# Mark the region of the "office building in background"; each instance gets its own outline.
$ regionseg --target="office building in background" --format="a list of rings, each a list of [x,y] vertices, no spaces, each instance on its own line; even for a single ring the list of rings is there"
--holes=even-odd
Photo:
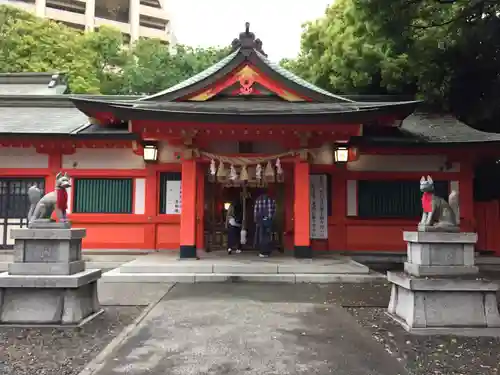
[[[94,30],[104,25],[112,26],[118,29],[132,42],[140,37],[153,38],[158,38],[166,42],[175,43],[175,38],[171,29],[171,17],[165,4],[167,0],[0,0],[0,4],[6,4],[18,7],[31,12],[42,18],[47,18],[67,25],[74,28],[84,30]]]

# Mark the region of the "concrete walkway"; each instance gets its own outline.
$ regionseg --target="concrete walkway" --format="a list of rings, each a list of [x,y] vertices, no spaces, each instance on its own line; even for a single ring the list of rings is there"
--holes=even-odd
[[[352,260],[350,257],[333,254],[319,254],[312,259],[298,259],[290,255],[277,253],[269,258],[259,258],[257,252],[245,252],[238,254],[229,255],[224,251],[205,253],[200,251],[198,255],[201,259],[179,259],[178,253],[172,252],[155,253],[140,257],[104,274],[102,280],[108,282],[133,283],[146,282],[183,283],[224,282],[231,280],[251,282],[312,283],[359,282],[368,282],[375,279],[385,279],[385,275],[370,272],[368,267]]]
[[[360,328],[351,316],[340,307],[327,303],[328,288],[316,285],[260,284],[176,284],[149,313],[122,344],[107,356],[95,375],[252,375],[321,374],[350,375],[407,375],[402,365]]]

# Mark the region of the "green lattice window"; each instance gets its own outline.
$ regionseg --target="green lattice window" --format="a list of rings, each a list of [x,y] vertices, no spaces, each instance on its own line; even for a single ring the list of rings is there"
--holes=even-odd
[[[73,212],[78,213],[132,213],[133,191],[133,179],[120,179],[104,178],[100,179],[88,178],[78,178],[74,180],[74,199]]]
[[[358,217],[365,218],[416,218],[420,216],[422,211],[421,206],[421,194],[418,181],[390,181],[360,180],[358,183]],[[449,192],[449,185],[448,181],[434,181],[436,195],[447,199]]]

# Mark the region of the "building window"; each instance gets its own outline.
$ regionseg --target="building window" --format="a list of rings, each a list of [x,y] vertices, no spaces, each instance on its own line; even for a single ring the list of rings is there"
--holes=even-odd
[[[30,203],[28,197],[28,191],[31,186],[36,185],[41,191],[42,197],[45,189],[45,178],[41,177],[35,178],[0,178],[0,218],[14,218],[22,219],[26,218],[30,207]]]
[[[130,9],[128,1],[122,0],[107,1],[97,0],[95,7],[95,17],[125,23],[129,23],[129,13]]]
[[[161,214],[165,214],[180,215],[182,208],[182,174],[179,172],[167,172],[160,174],[160,194],[159,205],[160,203],[159,212]]]
[[[91,178],[78,178],[74,180],[74,198],[73,213],[97,213],[128,214],[132,213],[133,191],[133,179],[127,178],[116,179],[110,178],[95,179]]]
[[[418,181],[390,181],[360,180],[358,183],[358,217],[363,218],[417,218],[422,214],[421,201],[421,194]],[[446,199],[449,193],[449,185],[448,181],[434,181],[436,195]]]

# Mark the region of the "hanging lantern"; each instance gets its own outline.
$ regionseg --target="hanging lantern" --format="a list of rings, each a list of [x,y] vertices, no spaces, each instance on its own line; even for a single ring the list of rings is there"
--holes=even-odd
[[[249,177],[246,165],[243,165],[240,174],[240,180],[245,182],[249,180]]]
[[[219,167],[216,174],[217,180],[220,182],[225,182],[227,178],[227,173],[225,169],[224,164],[223,162],[220,162]]]
[[[282,183],[284,182],[284,173],[282,168],[280,159],[278,158],[276,161],[276,162],[277,182]]]
[[[275,181],[275,174],[274,170],[270,161],[268,161],[264,173],[264,177],[265,181],[270,183]]]
[[[217,170],[215,160],[212,159],[210,163],[209,176],[209,180],[210,182],[214,182],[216,179]]]
[[[231,165],[230,167],[229,178],[232,182],[236,182],[238,179],[238,175],[236,170],[234,166],[235,165]]]
[[[334,158],[336,163],[347,163],[349,160],[349,148],[344,146],[339,146],[335,149],[334,154]]]

